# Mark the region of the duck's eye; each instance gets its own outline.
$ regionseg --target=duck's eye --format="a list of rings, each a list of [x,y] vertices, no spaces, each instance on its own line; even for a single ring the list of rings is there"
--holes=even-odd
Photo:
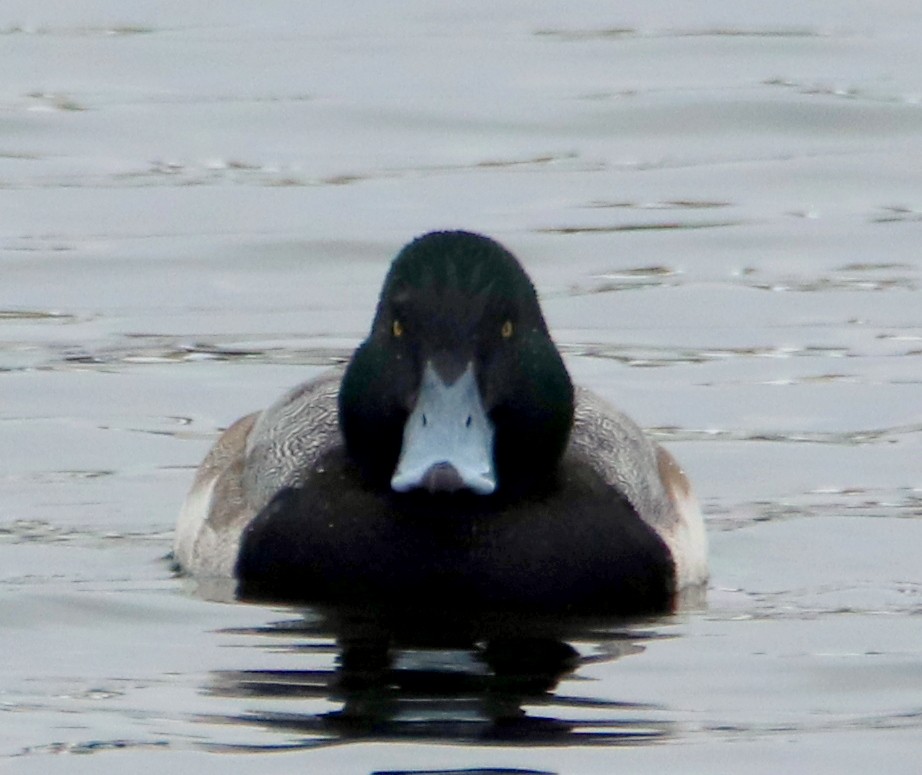
[[[506,339],[510,338],[513,334],[514,328],[513,324],[511,320],[506,320],[503,324],[501,330],[501,336]]]
[[[392,325],[392,333],[395,338],[399,338],[403,335],[404,331],[404,327],[399,319],[394,319]]]

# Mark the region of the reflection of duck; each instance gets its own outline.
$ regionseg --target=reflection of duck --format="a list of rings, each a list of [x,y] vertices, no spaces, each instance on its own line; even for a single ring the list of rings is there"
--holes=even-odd
[[[358,739],[568,745],[625,745],[666,738],[673,733],[673,722],[664,719],[661,707],[604,698],[557,693],[558,682],[583,668],[644,651],[643,640],[660,636],[653,631],[625,628],[624,623],[505,615],[491,619],[428,611],[426,616],[394,618],[369,611],[332,609],[307,612],[303,620],[288,620],[243,632],[270,638],[273,657],[288,654],[301,665],[309,651],[312,669],[219,671],[212,674],[207,691],[212,695],[256,701],[258,709],[225,718],[237,725],[258,727],[297,737],[284,746],[311,747]],[[570,643],[579,641],[580,652]]]
[[[223,434],[200,467],[177,527],[175,556],[181,567],[198,576],[238,574],[243,595],[298,600],[374,600],[459,607],[632,612],[669,609],[677,592],[707,580],[706,543],[702,519],[688,482],[670,454],[646,437],[632,421],[585,390],[575,391],[544,321],[533,286],[515,258],[494,240],[464,232],[431,233],[410,243],[396,258],[384,283],[371,331],[345,370],[296,387],[264,412],[243,417]]]

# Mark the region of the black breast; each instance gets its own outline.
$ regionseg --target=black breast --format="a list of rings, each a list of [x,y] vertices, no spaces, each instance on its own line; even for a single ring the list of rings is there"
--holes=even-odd
[[[476,495],[400,495],[368,489],[338,450],[322,462],[305,487],[282,490],[252,522],[242,538],[237,567],[240,597],[301,602],[379,603],[399,607],[452,607],[460,609],[636,614],[671,610],[675,590],[675,568],[664,541],[638,517],[628,502],[586,467],[566,464],[546,491],[511,503]]]

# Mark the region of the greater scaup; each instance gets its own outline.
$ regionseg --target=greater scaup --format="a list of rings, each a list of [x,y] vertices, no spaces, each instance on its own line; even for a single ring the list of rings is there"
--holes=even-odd
[[[237,575],[240,596],[304,602],[334,601],[466,608],[635,613],[671,610],[680,591],[705,584],[708,575],[705,527],[689,483],[672,456],[628,418],[585,389],[576,389],[548,332],[533,285],[515,257],[497,242],[475,233],[432,232],[409,243],[396,257],[385,280],[370,333],[345,368],[296,387],[264,411],[241,418],[222,434],[199,468],[177,525],[174,555],[179,567],[198,577]]]

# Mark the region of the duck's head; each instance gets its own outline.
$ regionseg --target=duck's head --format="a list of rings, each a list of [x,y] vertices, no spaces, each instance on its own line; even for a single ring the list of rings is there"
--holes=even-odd
[[[561,358],[549,335],[532,283],[514,256],[493,240],[477,234],[457,231],[429,233],[409,243],[396,257],[385,280],[369,336],[356,351],[346,371],[339,396],[339,417],[348,452],[371,485],[401,493],[415,491],[435,493],[467,492],[482,496],[526,491],[547,481],[565,448],[573,418],[573,388]]]

